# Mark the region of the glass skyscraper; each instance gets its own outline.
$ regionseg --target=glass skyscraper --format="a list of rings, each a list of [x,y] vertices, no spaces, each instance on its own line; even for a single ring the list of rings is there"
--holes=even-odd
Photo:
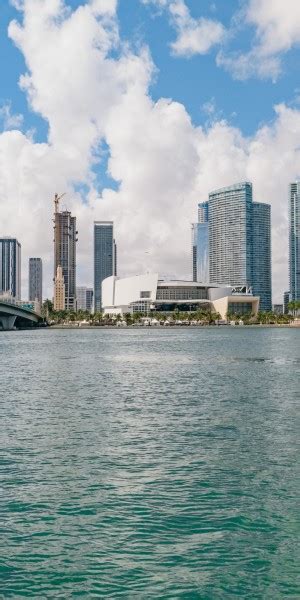
[[[21,245],[16,238],[4,237],[0,239],[0,295],[4,295],[6,294],[11,296],[17,300],[21,300]]]
[[[215,191],[209,194],[209,260],[210,282],[213,283],[237,286],[252,286],[252,185],[248,183],[242,183]]]
[[[102,290],[101,292],[102,281],[108,277],[117,274],[117,252],[114,238],[113,223],[112,221],[97,222],[94,222],[94,308],[95,312],[101,311],[102,307]]]
[[[193,281],[205,282],[209,282],[209,244],[208,213],[208,202],[203,202],[198,205],[198,223],[192,224],[192,275]]]
[[[260,310],[272,310],[271,277],[271,217],[270,206],[262,203],[254,203],[252,199],[252,184],[248,182],[243,182],[209,193],[209,274],[211,283],[230,285],[234,287],[244,287],[252,290],[254,294],[260,296]]]
[[[260,310],[267,311],[272,309],[272,292],[271,269],[271,208],[268,204],[253,202],[252,208],[253,256],[252,288],[254,296],[260,296]]]
[[[300,300],[300,181],[298,181],[290,184],[289,197],[290,202],[289,205],[289,269],[290,291],[290,301]]]
[[[29,301],[34,301],[37,299],[42,306],[42,258],[29,258]]]

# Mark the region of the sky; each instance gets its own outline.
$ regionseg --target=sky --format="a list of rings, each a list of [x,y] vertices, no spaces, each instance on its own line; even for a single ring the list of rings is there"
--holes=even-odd
[[[118,274],[122,276],[154,271],[165,277],[188,277],[191,273],[191,223],[197,220],[197,205],[214,189],[246,180],[253,182],[254,200],[270,203],[272,208],[273,301],[280,302],[288,284],[288,185],[300,175],[300,2],[295,0],[71,0],[0,0],[0,235],[16,236],[22,244],[22,297],[26,300],[28,292],[28,257],[42,256],[44,267],[44,296],[52,297],[53,257],[53,199],[55,193],[66,193],[61,204],[78,216],[77,285],[93,285],[93,220],[114,220],[118,252]]]

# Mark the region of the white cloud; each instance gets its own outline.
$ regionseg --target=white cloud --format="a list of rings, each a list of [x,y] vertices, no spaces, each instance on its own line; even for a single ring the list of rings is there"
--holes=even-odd
[[[249,24],[253,24],[256,28],[259,48],[262,55],[268,56],[289,50],[292,46],[300,44],[300,3],[296,0],[271,0],[250,0],[246,13],[246,19]]]
[[[230,71],[234,78],[243,80],[252,77],[258,77],[262,79],[270,79],[276,81],[282,70],[282,54],[300,44],[300,2],[296,0],[249,0],[242,11],[234,17],[236,21],[255,28],[255,33],[251,50],[245,53],[241,52],[232,53],[220,52],[217,58],[217,64]]]
[[[287,210],[288,184],[299,171],[300,111],[281,105],[276,108],[274,123],[261,127],[250,140],[224,121],[213,122],[206,130],[194,127],[184,105],[162,98],[156,103],[150,98],[149,89],[154,68],[147,48],[134,55],[119,39],[116,16],[96,14],[91,4],[80,7],[75,11],[66,13],[62,2],[48,3],[45,10],[33,0],[26,0],[23,9],[23,25],[11,24],[10,35],[24,55],[29,72],[20,80],[34,110],[50,123],[48,143],[39,144],[19,131],[8,131],[0,134],[0,207],[2,218],[1,233],[17,235],[22,244],[24,285],[27,277],[27,260],[30,255],[41,255],[45,261],[46,287],[51,295],[52,261],[52,200],[55,192],[69,192],[63,202],[77,215],[79,232],[78,257],[80,283],[92,283],[92,220],[114,219],[118,246],[120,274],[143,272],[148,269],[180,276],[189,274],[190,224],[196,217],[197,202],[206,198],[210,190],[244,179],[253,180],[256,200],[272,203],[274,280],[276,291],[281,293],[287,286]],[[118,192],[108,188],[99,193],[94,178],[95,152],[103,140],[108,146],[110,155],[108,169],[110,176],[120,183]],[[84,202],[75,190],[78,183],[87,185],[89,189]],[[109,53],[112,48],[119,50],[119,58],[112,58]]]
[[[9,102],[0,106],[0,123],[2,120],[2,125],[4,130],[19,128],[22,126],[23,122],[23,115],[19,114],[13,114],[11,111],[11,103]]]
[[[192,17],[187,6],[183,0],[141,0],[145,4],[152,4],[161,9],[166,8],[169,13],[171,21],[177,33],[177,39],[170,45],[175,56],[190,57],[197,54],[205,54],[209,52],[211,48],[222,41],[225,35],[225,28],[220,22],[203,17],[196,19]]]

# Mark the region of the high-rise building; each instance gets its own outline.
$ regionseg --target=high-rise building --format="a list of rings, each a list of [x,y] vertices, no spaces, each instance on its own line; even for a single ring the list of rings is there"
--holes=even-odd
[[[6,294],[11,296],[17,300],[21,300],[21,245],[16,238],[2,237],[0,240],[0,295],[4,295]]]
[[[59,265],[57,268],[56,276],[54,282],[54,301],[53,306],[55,311],[61,311],[65,310],[66,303],[65,302],[65,286],[63,274],[61,265],[60,267]]]
[[[59,199],[56,193],[55,198],[54,227],[54,280],[57,274],[57,268],[61,265],[65,289],[65,310],[76,310],[76,245],[78,232],[76,230],[76,217],[72,216],[70,212],[66,210],[59,212]]]
[[[91,312],[93,307],[93,290],[92,288],[88,288],[84,286],[81,286],[76,288],[76,290],[77,310],[81,310]]]
[[[210,282],[220,284],[231,285],[236,288],[240,287],[251,288],[254,294],[261,297],[260,310],[271,310],[272,306],[271,281],[271,219],[270,206],[262,203],[254,203],[252,197],[252,184],[248,182],[243,182],[213,192],[209,194],[208,218],[209,222],[209,268]]]
[[[42,305],[42,258],[29,258],[29,301],[33,301],[38,300],[39,304]]]
[[[199,204],[198,205],[198,223],[192,224],[192,277],[193,281],[205,282],[209,282],[209,241],[208,237],[209,233],[208,226],[208,202],[204,202]]]
[[[95,312],[101,311],[102,307],[102,292],[101,288],[103,280],[113,275],[117,276],[117,251],[114,238],[113,223],[112,221],[96,221],[94,224],[94,308]]]
[[[248,183],[242,183],[218,190],[209,194],[209,260],[210,282],[236,286],[252,286],[252,280],[252,185]]]
[[[290,191],[289,198],[290,202],[289,207],[289,269],[290,291],[290,301],[300,300],[300,181],[298,181],[290,184]]]
[[[252,272],[252,287],[254,296],[260,296],[260,310],[264,311],[268,311],[272,310],[272,295],[271,262],[271,208],[268,204],[253,202],[252,207],[252,236],[253,244],[252,257],[253,261]]]

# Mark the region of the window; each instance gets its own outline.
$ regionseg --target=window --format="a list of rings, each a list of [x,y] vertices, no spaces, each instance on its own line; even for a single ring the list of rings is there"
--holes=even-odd
[[[140,291],[140,298],[143,299],[150,299],[151,297],[151,292],[149,291]]]

